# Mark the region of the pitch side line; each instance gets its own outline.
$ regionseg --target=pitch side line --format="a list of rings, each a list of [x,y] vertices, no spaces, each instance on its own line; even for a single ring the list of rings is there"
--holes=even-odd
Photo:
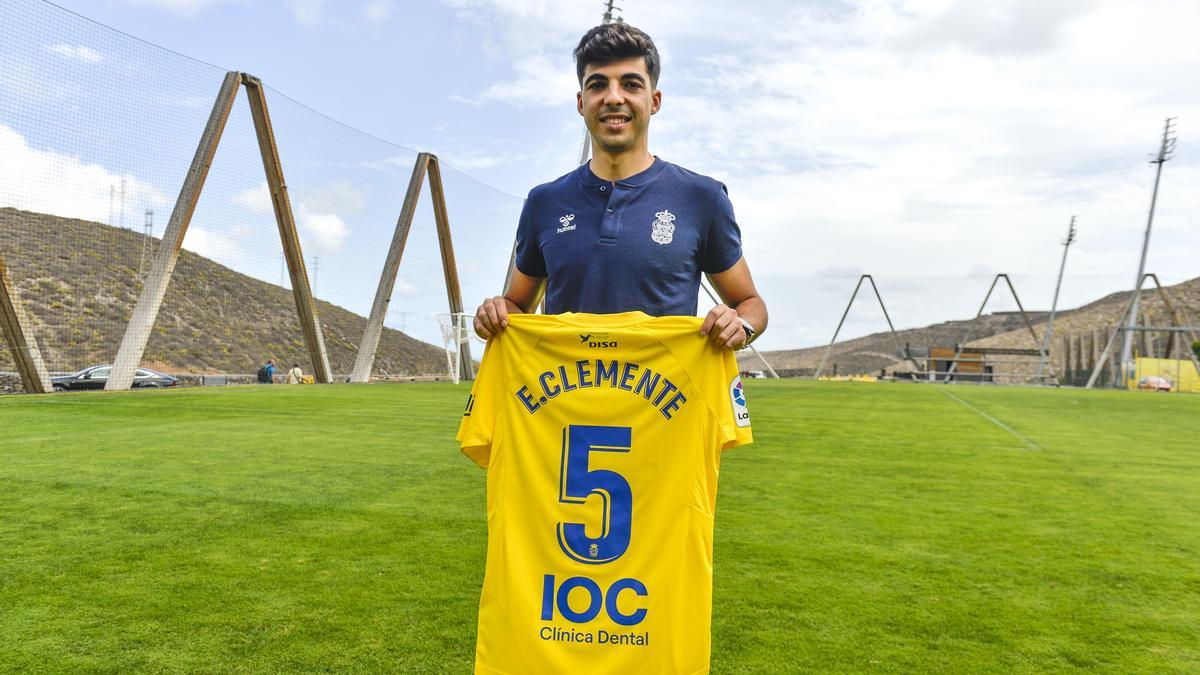
[[[998,427],[1002,429],[1021,441],[1031,450],[1042,451],[1042,448],[1001,421],[951,393],[943,387],[938,387],[937,390],[983,417]]]

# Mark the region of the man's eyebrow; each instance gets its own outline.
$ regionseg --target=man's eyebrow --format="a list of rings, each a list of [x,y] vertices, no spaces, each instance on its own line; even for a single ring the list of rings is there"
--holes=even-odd
[[[644,83],[646,82],[646,78],[638,72],[630,72],[622,75],[620,79],[625,80],[635,80]],[[585,86],[594,80],[607,81],[608,77],[601,73],[593,73],[583,80]]]

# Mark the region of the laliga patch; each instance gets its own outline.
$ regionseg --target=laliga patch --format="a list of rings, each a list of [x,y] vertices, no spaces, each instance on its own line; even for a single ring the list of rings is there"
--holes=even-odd
[[[746,401],[746,397],[740,375],[736,375],[733,379],[730,385],[730,394],[736,425],[739,427],[748,427],[751,423]]]

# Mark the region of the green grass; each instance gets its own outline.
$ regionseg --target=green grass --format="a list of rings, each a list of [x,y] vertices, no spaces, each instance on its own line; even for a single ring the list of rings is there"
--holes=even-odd
[[[757,443],[724,457],[716,530],[713,672],[1000,672],[1023,671],[1196,672],[1200,662],[1200,397],[1123,392],[755,381],[748,384]],[[485,550],[484,473],[459,454],[452,439],[467,388],[444,385],[244,388],[0,398],[0,671],[470,671]]]

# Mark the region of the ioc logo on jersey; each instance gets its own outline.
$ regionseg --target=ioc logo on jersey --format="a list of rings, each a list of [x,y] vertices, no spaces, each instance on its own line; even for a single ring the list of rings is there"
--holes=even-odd
[[[632,578],[624,578],[614,581],[605,592],[596,581],[587,577],[577,576],[568,578],[559,583],[553,574],[544,574],[541,619],[545,621],[553,621],[556,613],[573,623],[588,623],[597,618],[602,610],[613,623],[623,626],[632,626],[641,623],[646,616],[648,610],[643,606],[625,614],[618,606],[619,598],[623,592],[634,597],[648,597],[647,587],[640,581]],[[577,589],[582,589],[581,597],[586,599],[583,608],[577,610],[578,604],[574,607],[569,601],[570,594]]]

